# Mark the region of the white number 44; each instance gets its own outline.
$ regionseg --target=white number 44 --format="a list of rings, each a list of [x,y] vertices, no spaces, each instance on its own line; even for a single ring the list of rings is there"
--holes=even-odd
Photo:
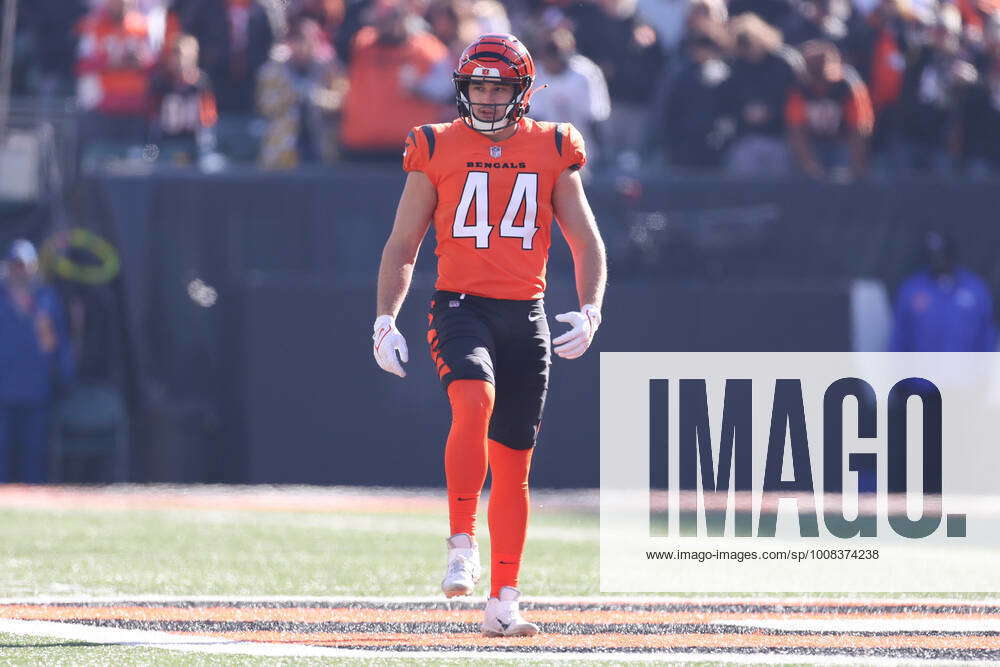
[[[490,235],[493,228],[489,223],[488,172],[469,172],[455,216],[452,235],[456,238],[476,238],[476,248],[488,248]],[[537,173],[519,173],[517,177],[508,203],[500,224],[500,236],[507,238],[521,238],[522,249],[531,251],[533,237],[537,230],[535,223],[537,212]],[[471,225],[466,224],[469,210],[475,200],[475,223]],[[514,225],[514,218],[524,204],[524,221],[522,225]]]

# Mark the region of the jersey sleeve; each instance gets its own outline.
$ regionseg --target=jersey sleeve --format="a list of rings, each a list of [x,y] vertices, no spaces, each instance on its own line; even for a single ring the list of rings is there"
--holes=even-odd
[[[874,125],[874,113],[868,90],[864,83],[858,75],[845,77],[849,87],[849,93],[844,103],[844,117],[847,125],[864,136],[871,136]]]
[[[408,134],[404,143],[403,158],[403,167],[404,171],[409,172],[418,171],[425,172],[429,161],[429,157],[428,142],[422,127],[414,127]]]
[[[565,123],[557,126],[557,147],[561,142],[561,150],[559,151],[563,159],[563,169],[567,168],[573,170],[577,170],[583,167],[587,161],[584,139],[578,130],[571,123]],[[560,143],[559,135],[562,138]]]
[[[785,107],[785,117],[786,123],[789,127],[798,128],[803,127],[806,123],[806,108],[805,99],[799,91],[793,90],[789,95]]]

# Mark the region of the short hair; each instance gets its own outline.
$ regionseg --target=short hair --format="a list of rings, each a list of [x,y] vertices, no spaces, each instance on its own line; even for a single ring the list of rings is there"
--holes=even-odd
[[[200,45],[196,37],[189,34],[182,33],[174,37],[171,47],[178,51],[185,51],[190,50],[196,55],[198,54]]]
[[[746,39],[766,51],[771,52],[775,51],[782,46],[783,42],[782,32],[767,23],[756,14],[748,12],[739,15],[730,20],[729,27],[734,40]]]
[[[831,58],[839,61],[842,60],[841,53],[837,46],[834,43],[824,39],[814,39],[803,43],[800,47],[800,51],[804,59],[809,60],[818,56],[822,56],[826,58]]]
[[[307,39],[313,37],[322,30],[317,22],[313,19],[307,16],[298,16],[290,23],[287,34],[287,40]]]
[[[728,33],[724,27],[720,25],[711,23],[705,23],[689,31],[683,41],[683,47],[687,49],[695,47],[708,48],[713,48],[723,53],[729,52],[731,44]]]

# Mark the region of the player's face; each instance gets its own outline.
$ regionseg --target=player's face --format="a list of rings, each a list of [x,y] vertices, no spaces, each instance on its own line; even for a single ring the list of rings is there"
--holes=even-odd
[[[490,122],[501,119],[505,113],[506,105],[510,103],[514,96],[514,86],[508,84],[494,83],[483,81],[471,81],[468,92],[472,113],[480,120]]]

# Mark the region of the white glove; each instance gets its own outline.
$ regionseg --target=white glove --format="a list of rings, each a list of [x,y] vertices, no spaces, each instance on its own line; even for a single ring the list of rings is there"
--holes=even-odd
[[[394,317],[390,315],[380,315],[374,323],[373,346],[373,351],[375,359],[380,367],[387,372],[395,374],[404,378],[407,374],[400,363],[400,358],[404,364],[408,361],[408,351],[405,339],[395,325]],[[396,355],[397,350],[399,354],[399,360]]]
[[[569,324],[573,328],[552,341],[556,354],[567,359],[574,359],[580,357],[589,347],[602,319],[600,311],[597,307],[591,304],[586,304],[579,310],[556,315],[555,320]]]

